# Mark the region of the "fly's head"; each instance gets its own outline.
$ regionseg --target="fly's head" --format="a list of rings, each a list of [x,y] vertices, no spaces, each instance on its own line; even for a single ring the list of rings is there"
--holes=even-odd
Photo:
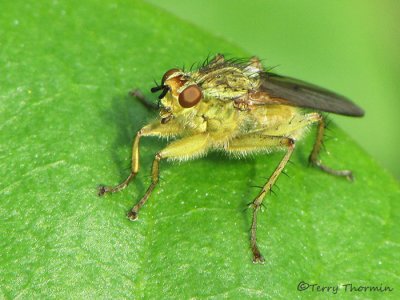
[[[192,111],[196,109],[196,107],[203,98],[203,93],[201,88],[192,78],[190,73],[186,73],[179,69],[170,69],[162,76],[161,85],[155,87],[150,90],[154,92],[162,91],[159,97],[161,123],[167,123],[172,118],[191,110]]]
[[[258,59],[254,58],[249,60],[231,59],[225,60],[223,55],[218,54],[211,61],[207,60],[196,70],[192,72],[185,72],[180,69],[170,69],[162,77],[161,84],[151,89],[152,92],[162,91],[159,97],[160,101],[160,115],[162,124],[168,122],[171,118],[196,112],[199,108],[202,101],[214,104],[222,102],[226,104],[230,100],[236,100],[246,96],[250,92],[256,91],[260,85],[260,74],[263,70],[261,64]]]

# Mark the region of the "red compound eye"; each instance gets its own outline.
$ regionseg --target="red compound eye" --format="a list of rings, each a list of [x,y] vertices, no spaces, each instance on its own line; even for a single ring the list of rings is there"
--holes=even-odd
[[[196,85],[191,85],[182,91],[179,95],[179,103],[182,107],[187,108],[188,108],[192,107],[199,103],[202,97],[202,92],[200,88]]]

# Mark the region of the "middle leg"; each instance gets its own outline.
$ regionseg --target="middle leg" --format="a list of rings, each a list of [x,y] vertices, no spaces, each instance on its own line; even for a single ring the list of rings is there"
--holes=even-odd
[[[269,150],[279,148],[287,149],[286,153],[268,180],[263,186],[261,190],[252,203],[253,209],[250,242],[253,255],[253,263],[263,263],[264,259],[258,247],[256,235],[257,231],[257,216],[263,201],[267,193],[269,192],[289,160],[295,148],[295,142],[293,139],[286,137],[255,135],[248,135],[233,140],[226,149],[230,152],[238,152],[243,154],[252,151]]]

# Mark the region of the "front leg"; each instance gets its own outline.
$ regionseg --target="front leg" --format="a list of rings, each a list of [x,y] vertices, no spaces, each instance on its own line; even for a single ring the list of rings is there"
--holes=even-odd
[[[147,202],[152,192],[158,183],[159,181],[159,164],[161,159],[184,160],[192,159],[196,157],[200,156],[206,152],[209,146],[209,138],[208,134],[204,133],[192,136],[186,137],[180,140],[175,141],[170,144],[165,148],[156,154],[152,164],[151,175],[151,183],[146,192],[139,202],[134,206],[128,214],[128,218],[132,221],[137,220],[139,211],[143,205]]]
[[[143,106],[150,110],[155,110],[159,109],[159,105],[152,102],[147,99],[143,94],[140,89],[135,89],[130,92],[129,93],[130,96],[134,97],[140,101]]]
[[[127,178],[122,182],[115,186],[100,186],[99,188],[98,195],[101,196],[108,193],[113,193],[118,192],[126,188],[133,178],[135,177],[139,170],[139,144],[141,136],[161,136],[165,137],[178,135],[181,131],[179,124],[172,119],[170,122],[163,124],[159,122],[161,121],[156,121],[150,124],[145,126],[137,133],[132,146],[131,172]]]

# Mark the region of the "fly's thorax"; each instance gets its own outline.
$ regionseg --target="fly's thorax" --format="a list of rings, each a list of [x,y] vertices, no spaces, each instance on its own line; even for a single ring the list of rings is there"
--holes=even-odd
[[[202,104],[199,109],[198,113],[205,121],[207,125],[207,132],[214,136],[228,136],[234,135],[238,127],[238,116],[239,112],[234,107],[232,101],[228,102],[224,101],[214,98],[207,98]]]
[[[241,69],[237,67],[222,67],[207,72],[201,71],[192,74],[193,81],[200,86],[205,97],[214,97],[223,100],[233,100],[244,96],[250,91],[256,90],[260,84],[260,80],[258,72],[245,69]]]

